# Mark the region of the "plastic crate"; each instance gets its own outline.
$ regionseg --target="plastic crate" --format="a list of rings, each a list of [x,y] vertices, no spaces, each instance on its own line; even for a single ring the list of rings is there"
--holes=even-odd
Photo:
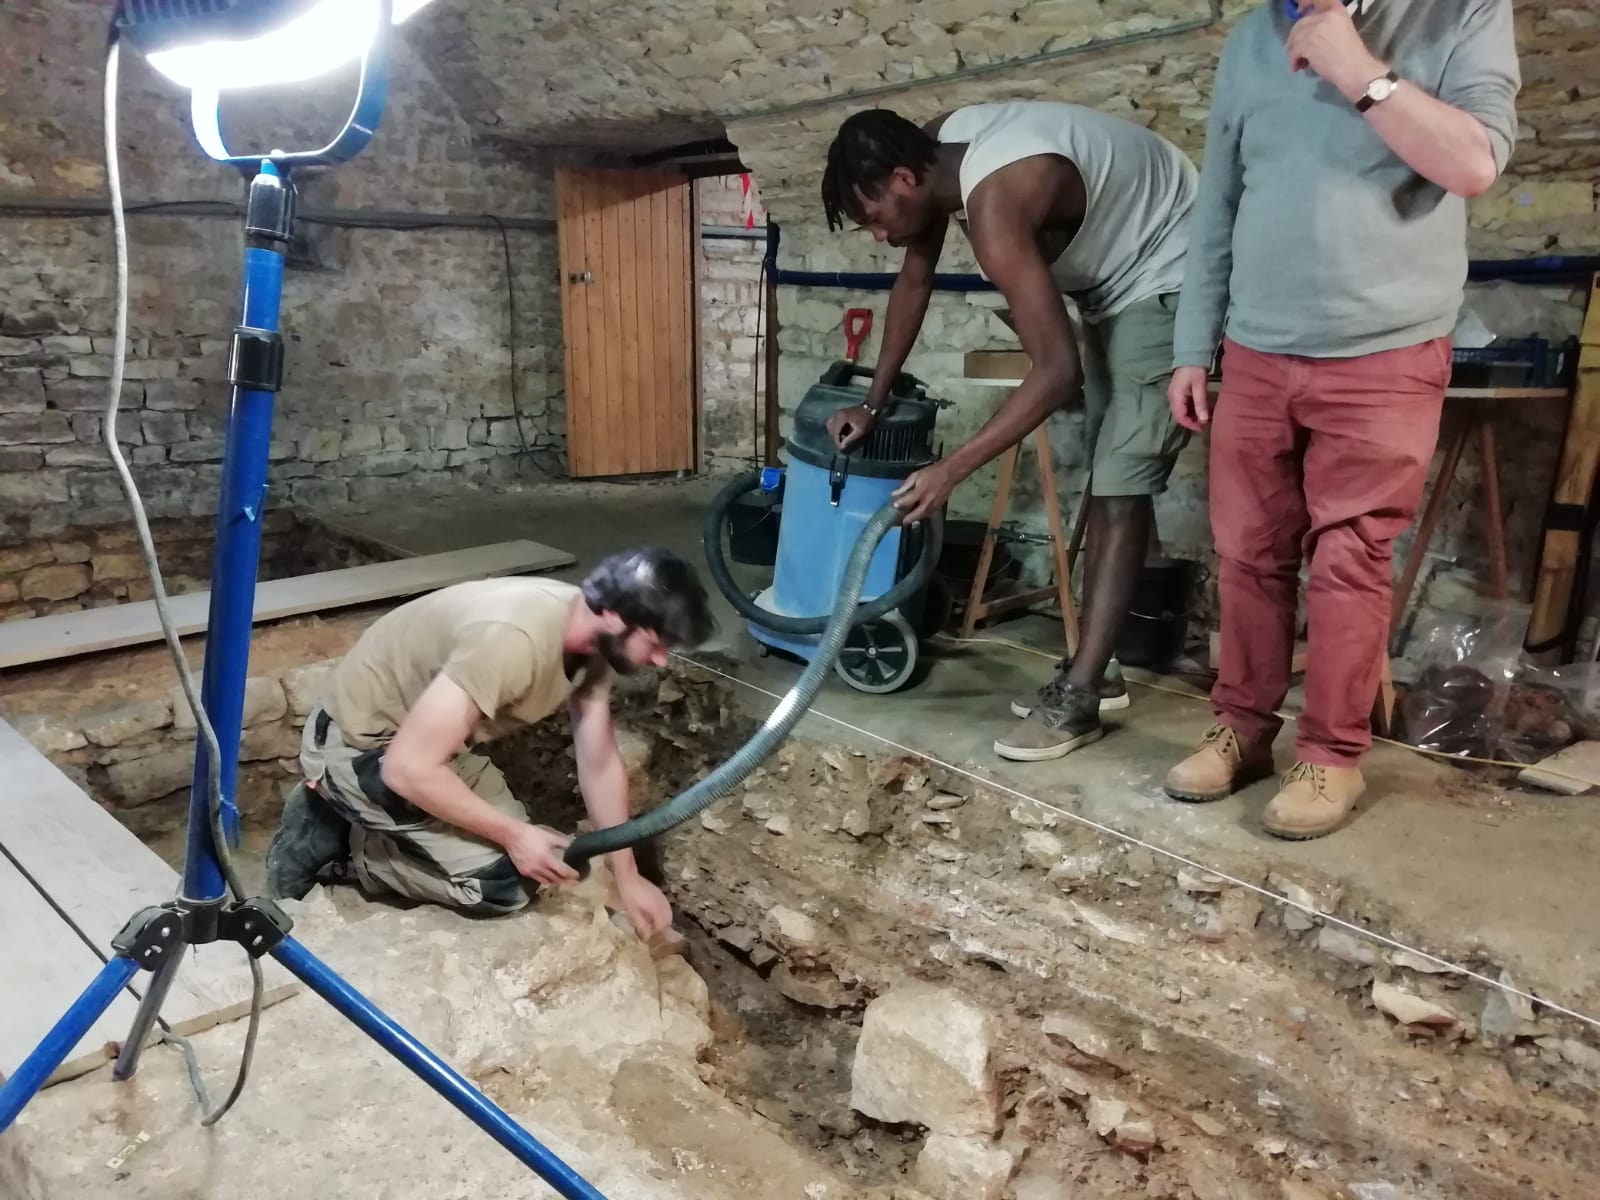
[[[1485,348],[1454,348],[1453,355],[1452,385],[1460,387],[1514,387],[1537,388],[1570,386],[1575,373],[1579,342],[1572,336],[1553,346],[1541,336],[1498,340]]]

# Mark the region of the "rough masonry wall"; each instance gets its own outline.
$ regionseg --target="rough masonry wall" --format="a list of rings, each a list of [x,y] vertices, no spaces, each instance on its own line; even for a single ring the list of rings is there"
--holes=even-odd
[[[554,233],[508,230],[516,293],[519,430],[511,399],[505,247],[495,229],[395,231],[302,224],[319,266],[287,274],[283,306],[287,380],[275,406],[270,499],[317,507],[427,483],[530,478],[561,472],[565,429]],[[99,438],[110,360],[114,297],[109,219],[0,218],[0,540],[47,535],[66,525],[122,520],[127,511]],[[238,220],[136,216],[129,221],[132,280],[127,375],[118,428],[153,516],[209,515],[214,507],[227,409],[226,338],[237,318],[241,241]],[[102,4],[21,0],[0,8],[0,200],[104,199],[99,56],[106,10]],[[307,180],[307,205],[546,218],[555,215],[550,172],[536,160],[507,160],[474,136],[416,54],[397,46],[390,100],[374,143],[355,161]],[[238,176],[205,160],[189,137],[185,99],[131,54],[122,64],[121,160],[127,202],[243,199]],[[243,101],[249,119],[227,123],[234,145],[319,145],[348,110],[353,79],[343,76],[281,102]]]
[[[844,117],[860,108],[882,104],[920,121],[967,103],[1015,99],[1067,99],[1135,120],[1171,139],[1199,163],[1217,52],[1240,6],[1231,6],[1217,29],[1154,38],[1126,47],[984,73],[952,81],[735,121],[728,127],[782,231],[781,264],[798,270],[896,270],[899,253],[879,249],[864,233],[828,233],[816,195],[828,142]],[[1600,246],[1595,183],[1600,167],[1600,15],[1590,7],[1547,1],[1516,6],[1524,85],[1519,100],[1522,139],[1506,177],[1473,205],[1470,249],[1475,257],[1594,253]],[[932,15],[890,35],[887,50],[869,36],[859,45],[870,69],[831,75],[833,94],[882,85],[900,69],[918,76],[946,73],[999,57],[1036,53],[1127,30],[1069,3],[1008,3],[998,6],[939,5],[952,22]],[[993,314],[998,297],[937,294],[908,367],[955,405],[940,417],[946,445],[956,444],[982,425],[1000,396],[962,380],[963,354],[970,349],[1017,348],[1015,337]],[[1513,568],[1521,576],[1530,567],[1557,451],[1562,417],[1560,406],[1507,408],[1500,438],[1503,490]],[[874,309],[881,330],[886,295],[784,288],[780,290],[783,406],[789,410],[842,344],[841,313],[854,304]],[[1577,330],[1582,293],[1571,289],[1499,288],[1472,293],[1502,334],[1564,336]],[[1182,456],[1168,493],[1158,504],[1159,527],[1169,552],[1209,558],[1205,443],[1197,439]],[[1467,456],[1434,550],[1473,568],[1481,564],[1477,456]],[[1050,420],[1064,494],[1076,505],[1085,479],[1079,415],[1066,412]],[[951,506],[958,515],[984,515],[992,499],[995,471],[991,466],[957,490]],[[1026,526],[1042,528],[1036,474],[1026,453],[1011,512]],[[975,271],[965,240],[953,229],[941,270]],[[772,95],[788,101],[800,81],[774,74]],[[1162,25],[1194,16],[1188,9],[1157,7]]]
[[[764,241],[702,236],[700,249],[701,347],[702,402],[700,451],[704,470],[727,472],[750,464],[759,454],[759,413],[765,397],[765,377],[758,355],[762,330],[760,310]],[[701,179],[696,184],[700,226],[743,229],[751,215],[759,234],[767,223],[752,181],[748,196],[739,175]]]

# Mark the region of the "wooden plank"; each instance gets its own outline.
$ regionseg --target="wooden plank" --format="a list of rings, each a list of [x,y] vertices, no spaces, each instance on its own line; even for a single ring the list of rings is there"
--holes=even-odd
[[[976,379],[997,379],[1020,381],[1030,370],[1031,361],[1027,353],[1021,350],[1007,350],[1001,351],[981,350],[967,352],[964,356],[964,377]]]
[[[1586,509],[1592,496],[1596,471],[1600,464],[1600,273],[1592,279],[1585,320],[1580,337],[1578,373],[1551,499],[1552,505]],[[1544,646],[1561,637],[1568,624],[1581,540],[1578,530],[1545,528],[1543,534],[1530,623],[1526,643],[1531,646]]]
[[[1567,747],[1520,772],[1518,778],[1519,782],[1568,795],[1581,795],[1600,783],[1600,741],[1585,740]]]
[[[606,473],[607,437],[610,427],[607,363],[609,347],[605,318],[605,290],[612,285],[604,264],[603,211],[604,198],[595,171],[574,172],[580,191],[580,206],[585,261],[593,280],[583,286],[582,299],[586,316],[588,339],[588,361],[580,367],[586,374],[584,393],[586,403],[581,413],[573,413],[569,403],[569,420],[580,421],[585,431],[586,456],[582,467],[568,466],[573,476],[590,477]]]
[[[257,584],[253,616],[256,623],[418,594],[469,580],[549,570],[576,562],[575,556],[531,540],[518,540],[438,554],[418,556]],[[0,623],[0,669],[161,641],[163,636],[153,601],[146,601]],[[199,592],[170,597],[169,608],[181,637],[205,632],[208,620],[210,592]]]
[[[698,353],[696,314],[700,305],[694,285],[695,275],[694,262],[698,241],[694,228],[695,213],[692,183],[686,179],[679,182],[675,190],[678,212],[675,234],[679,248],[678,267],[674,279],[682,321],[681,343],[683,358],[679,375],[679,388],[673,409],[677,430],[676,453],[670,469],[693,470],[695,463],[696,404],[695,400]]]
[[[688,208],[688,256],[689,262],[688,301],[691,317],[690,340],[690,384],[692,392],[689,405],[688,430],[690,470],[698,472],[702,469],[701,450],[701,432],[704,426],[704,320],[705,306],[702,302],[703,269],[705,264],[704,245],[700,235],[703,219],[700,203],[700,193],[692,179],[685,188]],[[753,427],[752,438],[758,432]]]
[[[0,855],[0,942],[7,950],[6,982],[0,1002],[0,1078],[11,1076],[104,966],[103,960],[85,944],[38,890],[4,855]],[[80,1075],[104,1064],[116,1054],[116,1046],[129,1032],[137,1011],[137,1001],[124,989],[51,1077],[52,1083]],[[126,905],[124,920],[134,909]]]
[[[138,908],[172,900],[180,884],[176,873],[5,722],[0,721],[0,767],[7,785],[0,792],[0,845],[96,952],[106,959],[112,956],[111,940]],[[185,1035],[246,1014],[252,981],[243,949],[228,942],[191,949],[160,1013],[171,1029]],[[275,961],[263,960],[267,1004],[297,992],[299,984]],[[154,976],[140,971],[129,987],[141,996]]]
[[[1062,516],[1053,456],[1046,423],[1041,423],[1033,433],[1040,474],[1042,496],[1052,537],[1051,550],[1055,566],[1055,586],[1058,592],[1065,643],[1069,656],[1077,653],[1080,637],[1079,622],[1071,591],[1071,568],[1068,557],[1069,539]]]
[[[664,219],[659,231],[659,279],[657,287],[661,323],[666,342],[659,353],[663,372],[658,399],[658,413],[662,423],[662,455],[660,469],[667,470],[677,466],[680,440],[679,423],[680,407],[685,401],[685,362],[688,354],[687,314],[683,306],[683,255],[680,223],[682,219],[682,193],[669,187],[664,193]]]
[[[558,206],[558,242],[560,263],[569,467],[576,476],[586,472],[592,454],[587,418],[591,405],[589,391],[591,384],[587,294],[590,286],[580,281],[584,272],[590,270],[585,253],[583,214],[583,190],[581,178],[571,169],[558,169],[556,174]]]
[[[598,439],[596,472],[608,476],[627,473],[625,428],[629,418],[629,405],[623,391],[624,384],[621,359],[622,341],[624,334],[622,314],[623,306],[618,220],[618,199],[615,179],[593,174],[590,182],[599,196],[602,275],[596,274],[603,281],[598,301],[603,313],[605,357],[604,435]]]
[[[663,209],[659,181],[652,179],[636,193],[632,208],[635,244],[638,268],[634,334],[640,367],[640,388],[638,401],[640,406],[639,433],[641,460],[653,472],[661,455],[662,444],[660,406],[662,383],[658,369],[659,343],[657,332],[656,308],[659,303],[659,239],[656,225],[657,213]]]
[[[623,413],[620,427],[614,429],[621,473],[632,475],[648,470],[645,449],[647,441],[640,428],[650,419],[652,397],[644,395],[640,357],[640,292],[648,287],[648,272],[640,270],[636,232],[636,211],[642,192],[638,178],[616,180],[615,201],[611,209],[616,237],[618,268],[616,282],[619,322],[614,349],[620,373],[620,399]]]

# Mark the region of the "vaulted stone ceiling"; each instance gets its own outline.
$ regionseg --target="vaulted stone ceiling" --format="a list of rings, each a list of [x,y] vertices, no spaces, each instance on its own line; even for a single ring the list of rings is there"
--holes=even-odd
[[[915,116],[979,99],[1050,96],[1094,104],[1142,120],[1198,155],[1215,58],[1228,27],[1253,4],[1224,0],[1214,14],[1209,0],[889,0],[849,7],[812,0],[554,0],[437,0],[407,27],[407,35],[471,126],[510,141],[550,145],[655,147],[729,131],[771,197],[815,182],[818,141],[844,111],[829,98],[891,104]],[[1587,0],[1517,0],[1518,38],[1523,57],[1522,136],[1513,172],[1522,176],[1592,181],[1600,171],[1600,8]],[[985,69],[1038,55],[1059,56],[1013,68]]]

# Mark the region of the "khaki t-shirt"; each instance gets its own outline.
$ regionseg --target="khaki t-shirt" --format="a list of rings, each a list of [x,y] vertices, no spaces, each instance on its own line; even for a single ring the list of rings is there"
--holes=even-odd
[[[597,656],[586,661],[569,679],[561,638],[573,602],[582,603],[578,587],[549,579],[509,578],[460,583],[412,601],[388,613],[371,626],[334,671],[325,703],[347,744],[365,749],[388,742],[424,690],[441,672],[462,688],[486,717],[474,731],[473,741],[484,742],[518,724],[534,724],[557,711],[579,687],[591,691],[610,686],[610,667]]]

